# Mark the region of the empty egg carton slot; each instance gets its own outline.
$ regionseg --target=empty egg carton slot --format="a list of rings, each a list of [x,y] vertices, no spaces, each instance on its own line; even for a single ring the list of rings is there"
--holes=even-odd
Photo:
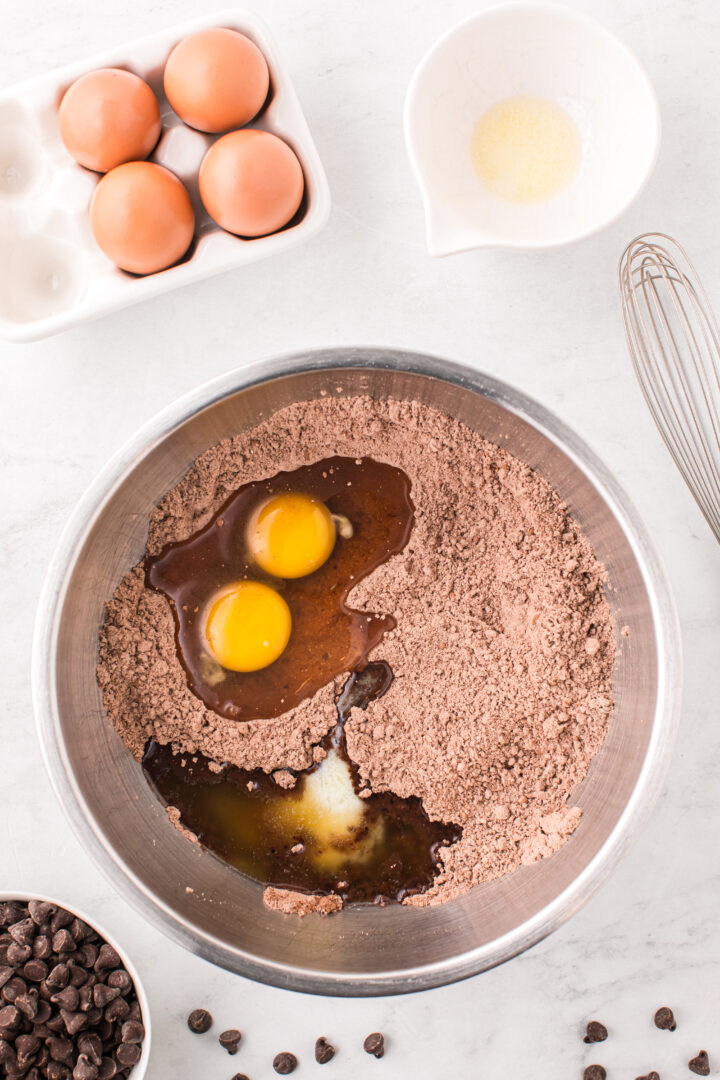
[[[38,130],[31,114],[16,103],[8,103],[0,109],[0,202],[16,204],[35,194],[47,183],[49,174],[47,158],[43,152]]]
[[[82,251],[65,241],[54,237],[21,233],[5,239],[0,258],[0,314],[12,323],[28,323],[64,312],[78,304],[87,289],[86,259]]]

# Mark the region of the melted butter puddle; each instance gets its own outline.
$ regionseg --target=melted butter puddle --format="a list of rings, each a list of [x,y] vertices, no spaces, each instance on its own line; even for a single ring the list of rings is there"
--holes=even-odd
[[[478,120],[471,139],[471,156],[476,174],[485,186],[501,199],[515,203],[536,203],[548,200],[567,187],[578,171],[581,158],[581,141],[577,127],[566,111],[552,101],[528,96],[518,96],[501,101],[490,107]]]
[[[226,765],[220,773],[211,772],[203,755],[173,755],[169,748],[149,743],[142,763],[147,777],[163,801],[179,810],[182,824],[196,835],[202,844],[233,866],[266,885],[317,893],[335,892],[348,902],[390,903],[427,889],[437,874],[439,849],[460,839],[460,828],[429,820],[418,797],[404,799],[386,792],[359,797],[358,769],[348,758],[343,727],[353,707],[364,708],[388,689],[393,677],[388,665],[381,661],[368,663],[363,670],[350,675],[337,703],[338,725],[322,743],[327,755],[318,766],[297,774],[295,788],[283,788],[261,770],[249,771]]]

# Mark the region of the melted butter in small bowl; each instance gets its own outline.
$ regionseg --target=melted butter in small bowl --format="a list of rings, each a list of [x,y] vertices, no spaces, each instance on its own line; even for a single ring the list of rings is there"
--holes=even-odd
[[[410,160],[423,197],[429,253],[440,256],[482,247],[543,248],[569,243],[590,235],[614,221],[637,196],[652,172],[660,144],[660,116],[656,96],[645,72],[626,46],[601,24],[573,9],[542,3],[511,3],[482,11],[450,30],[421,61],[408,88],[405,107],[405,137]]]
[[[566,112],[552,101],[536,97],[520,96],[498,102],[483,113],[474,128],[471,144],[471,151],[474,167],[480,181],[499,198],[516,203],[537,203],[556,196],[572,181],[578,171],[582,154],[581,141],[577,126]]]

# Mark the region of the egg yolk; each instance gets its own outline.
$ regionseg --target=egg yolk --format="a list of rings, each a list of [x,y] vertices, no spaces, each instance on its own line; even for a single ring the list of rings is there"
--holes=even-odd
[[[223,668],[238,672],[253,672],[269,666],[283,653],[290,636],[292,620],[289,606],[276,590],[261,582],[243,581],[231,586],[217,597],[210,608],[205,629],[206,638],[212,654]]]
[[[273,497],[261,506],[249,524],[248,541],[251,554],[260,567],[267,573],[279,578],[294,579],[311,574],[326,562],[333,550],[336,538],[336,529],[331,515],[326,505],[316,498],[300,493],[285,493]]]

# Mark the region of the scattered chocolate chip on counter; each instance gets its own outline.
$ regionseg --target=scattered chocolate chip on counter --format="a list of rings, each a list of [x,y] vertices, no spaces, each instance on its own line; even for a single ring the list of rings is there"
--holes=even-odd
[[[378,1059],[382,1058],[385,1052],[384,1037],[382,1033],[377,1032],[369,1034],[364,1041],[363,1045],[364,1051]]]
[[[213,1021],[212,1015],[206,1009],[195,1009],[189,1014],[187,1022],[188,1027],[193,1033],[200,1034],[204,1034],[211,1028]]]
[[[653,1070],[647,1074],[642,1076],[637,1077],[636,1080],[662,1080],[657,1072]]]
[[[688,1062],[688,1067],[691,1072],[700,1076],[708,1076],[710,1073],[710,1067],[708,1053],[704,1050],[700,1050],[696,1056]]]
[[[605,1069],[602,1065],[592,1064],[585,1068],[583,1075],[583,1080],[606,1080],[607,1074]]]
[[[676,1021],[672,1010],[668,1007],[661,1007],[656,1012],[654,1016],[654,1022],[656,1027],[661,1030],[675,1031],[677,1027]]]
[[[273,1067],[276,1072],[281,1075],[287,1075],[293,1072],[297,1066],[298,1061],[295,1055],[289,1052],[281,1052],[275,1056],[273,1063]]]
[[[589,1021],[586,1028],[586,1033],[582,1041],[587,1044],[602,1042],[606,1040],[608,1036],[608,1030],[603,1024],[597,1021]]]
[[[334,1046],[328,1042],[325,1037],[321,1037],[316,1040],[315,1049],[315,1059],[320,1064],[328,1063],[335,1055],[336,1051]]]
[[[240,1031],[236,1029],[229,1029],[221,1033],[218,1040],[222,1047],[227,1050],[228,1054],[233,1055],[237,1053],[242,1036]]]
[[[245,1074],[236,1073],[232,1078],[232,1080],[249,1080],[249,1077]]]
[[[49,902],[32,900],[25,903],[14,901],[0,903],[0,1075],[7,1077],[26,1077],[30,1080],[110,1080],[114,1077],[127,1077],[141,1058],[145,1029],[135,987],[116,950],[90,926],[69,911]]]

